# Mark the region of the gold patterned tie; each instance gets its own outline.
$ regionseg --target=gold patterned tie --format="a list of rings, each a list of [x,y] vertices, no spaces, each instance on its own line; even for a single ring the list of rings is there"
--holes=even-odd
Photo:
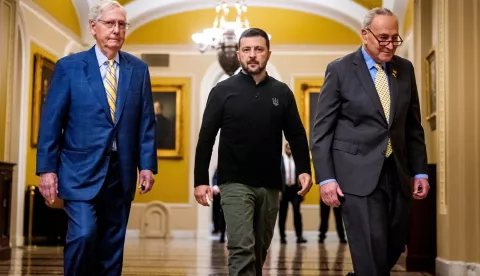
[[[387,122],[389,122],[390,110],[390,95],[389,86],[388,82],[387,77],[381,65],[380,64],[376,64],[375,66],[377,70],[377,72],[375,80],[375,85],[377,92],[379,95],[381,103],[383,107],[385,116],[387,120]],[[385,157],[389,157],[393,151],[391,144],[390,137],[388,140],[386,152]]]
[[[108,103],[110,107],[111,117],[112,115],[112,121],[114,121],[114,117],[116,108],[116,97],[117,87],[116,74],[114,66],[114,61],[113,59],[108,61],[109,65],[104,83],[106,90]]]

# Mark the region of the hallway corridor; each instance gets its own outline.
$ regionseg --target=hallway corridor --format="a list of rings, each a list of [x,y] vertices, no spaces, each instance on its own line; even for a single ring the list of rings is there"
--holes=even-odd
[[[178,238],[167,240],[129,238],[126,242],[123,275],[157,275],[212,276],[228,275],[227,264],[227,251],[224,245],[215,240],[199,240],[191,238]],[[264,267],[264,275],[278,276],[295,275],[344,275],[353,269],[349,256],[348,245],[339,244],[335,239],[319,245],[315,239],[311,238],[308,243],[298,246],[292,238],[287,245],[281,245],[278,239],[274,239],[269,253],[269,257]],[[15,248],[12,253],[12,260],[0,262],[0,275],[47,275],[51,276],[58,275],[63,275],[62,258],[62,247]],[[391,275],[396,276],[415,276],[430,275],[425,273],[406,273],[401,266],[397,265]]]

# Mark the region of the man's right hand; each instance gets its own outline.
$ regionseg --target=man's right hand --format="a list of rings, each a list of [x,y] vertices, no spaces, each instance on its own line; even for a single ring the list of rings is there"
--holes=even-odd
[[[321,198],[324,203],[329,206],[335,207],[339,207],[340,206],[340,202],[338,198],[337,194],[343,197],[344,196],[337,182],[330,182],[320,186],[320,190]]]
[[[194,194],[196,199],[198,203],[204,206],[210,206],[208,203],[207,199],[207,195],[211,202],[212,200],[213,202],[213,198],[211,189],[209,185],[200,185],[196,187],[195,186]]]
[[[56,173],[42,173],[44,174],[40,174],[40,184],[39,188],[40,192],[45,199],[51,204],[54,202],[57,197],[58,189],[58,181]]]

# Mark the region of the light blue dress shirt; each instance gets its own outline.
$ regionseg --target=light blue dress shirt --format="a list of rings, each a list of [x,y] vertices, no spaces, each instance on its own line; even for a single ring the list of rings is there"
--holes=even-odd
[[[366,52],[363,47],[361,49],[363,57],[366,63],[368,69],[373,81],[375,82],[376,75],[378,70],[375,68],[376,63]],[[320,183],[321,186],[330,182],[336,182],[336,179],[328,179],[321,182]],[[419,174],[414,176],[416,177],[414,178],[424,178],[428,179],[428,175],[426,174]],[[385,72],[387,76],[387,80],[390,82],[389,77],[386,70],[386,64],[384,63],[383,62],[382,67]]]
[[[101,51],[97,45],[95,45],[95,51],[103,83],[105,82],[106,76],[109,69],[109,66],[108,59]],[[118,52],[117,52],[114,58],[115,62],[114,61],[114,66],[116,73],[116,77],[117,85],[119,79],[120,69],[119,65],[120,61]],[[112,146],[112,151],[116,151],[117,150],[115,137]]]
[[[100,71],[102,79],[102,81],[105,81],[106,75],[109,69],[108,60],[108,59],[101,51],[97,45],[95,45],[95,51],[99,67],[100,67]],[[116,77],[117,83],[118,85],[119,74],[120,69],[119,66],[120,62],[119,58],[119,54],[117,53],[114,58],[115,62],[114,67],[116,71]]]

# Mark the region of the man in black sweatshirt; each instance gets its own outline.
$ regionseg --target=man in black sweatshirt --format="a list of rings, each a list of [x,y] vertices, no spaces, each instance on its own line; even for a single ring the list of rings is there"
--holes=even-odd
[[[242,67],[242,71],[226,80],[219,83],[211,90],[204,113],[195,155],[195,196],[198,203],[208,207],[207,197],[212,200],[212,194],[209,184],[208,169],[217,132],[221,129],[219,142],[218,183],[222,196],[221,204],[223,209],[227,227],[227,247],[229,251],[229,276],[250,275],[255,276],[262,275],[262,269],[273,234],[279,206],[279,193],[282,188],[281,169],[282,147],[282,130],[290,145],[299,174],[299,181],[302,187],[298,194],[304,196],[312,187],[309,150],[306,134],[299,115],[293,93],[287,85],[269,76],[266,71],[266,66],[271,54],[268,35],[262,30],[254,28],[244,31],[239,40],[238,58]]]

